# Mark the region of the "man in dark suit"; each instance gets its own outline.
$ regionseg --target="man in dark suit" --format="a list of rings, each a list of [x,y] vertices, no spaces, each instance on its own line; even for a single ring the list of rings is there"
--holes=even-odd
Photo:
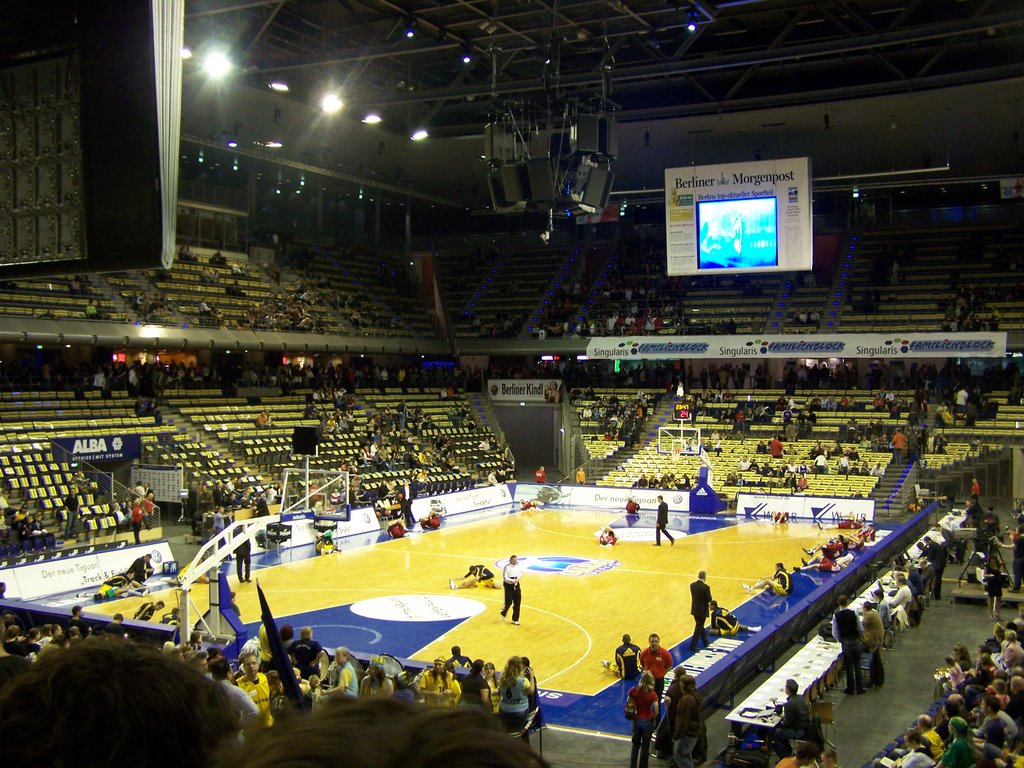
[[[236,559],[236,574],[239,582],[251,582],[251,540],[246,538],[234,548],[234,552]]]
[[[699,640],[703,642],[704,646],[709,646],[709,639],[704,626],[710,612],[709,604],[713,600],[710,588],[706,582],[706,571],[699,571],[697,580],[690,584],[691,600],[691,614],[694,619],[695,627],[690,646],[691,653],[697,650]]]
[[[674,539],[667,530],[668,518],[668,505],[660,494],[657,498],[659,503],[657,508],[656,527],[656,539],[655,546],[661,546],[660,540],[662,533],[670,542],[674,546]]]

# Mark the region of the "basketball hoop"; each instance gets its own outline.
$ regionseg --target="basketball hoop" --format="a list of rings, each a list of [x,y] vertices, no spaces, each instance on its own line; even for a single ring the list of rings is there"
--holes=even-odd
[[[677,445],[672,447],[672,453],[676,456],[677,456],[681,455],[682,451],[682,450],[681,446]]]

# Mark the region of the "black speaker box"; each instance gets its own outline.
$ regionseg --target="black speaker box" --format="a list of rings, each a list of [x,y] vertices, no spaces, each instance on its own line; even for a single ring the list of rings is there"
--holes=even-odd
[[[602,209],[607,205],[615,175],[606,167],[600,166],[592,169],[583,192],[581,201],[583,205],[590,206],[598,209]]]
[[[570,136],[571,150],[576,153],[586,154],[597,153],[599,149],[599,124],[600,118],[596,115],[578,115],[572,125]]]
[[[499,172],[491,173],[487,178],[488,186],[492,202],[493,209],[505,208],[511,204],[506,195],[502,177]]]
[[[292,454],[298,456],[316,456],[320,437],[319,428],[310,426],[299,426],[293,428],[292,439]]]
[[[527,166],[531,202],[539,204],[550,203],[554,201],[555,197],[554,183],[551,163],[546,159],[531,160]]]
[[[510,203],[524,202],[530,200],[530,176],[525,163],[505,164],[501,169],[502,180],[504,185],[506,197]]]

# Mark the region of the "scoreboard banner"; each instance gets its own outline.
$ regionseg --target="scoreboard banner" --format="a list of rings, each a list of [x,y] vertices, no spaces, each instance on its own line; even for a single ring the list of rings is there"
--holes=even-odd
[[[811,270],[813,251],[811,173],[809,157],[717,165],[695,166],[665,169],[666,275],[671,276],[712,273],[719,274],[733,273]]]
[[[588,342],[587,355],[592,359],[666,359],[697,358],[703,359],[802,358],[888,358],[892,359],[962,357],[1002,358],[1007,352],[1006,332],[973,332],[969,333],[849,334],[775,335],[594,337]]]

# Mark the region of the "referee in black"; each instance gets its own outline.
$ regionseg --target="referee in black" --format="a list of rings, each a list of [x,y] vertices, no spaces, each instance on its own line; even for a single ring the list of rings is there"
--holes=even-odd
[[[504,606],[500,615],[505,618],[511,606],[512,609],[512,625],[519,625],[521,601],[521,588],[520,584],[521,570],[517,563],[517,555],[512,555],[503,570]]]

